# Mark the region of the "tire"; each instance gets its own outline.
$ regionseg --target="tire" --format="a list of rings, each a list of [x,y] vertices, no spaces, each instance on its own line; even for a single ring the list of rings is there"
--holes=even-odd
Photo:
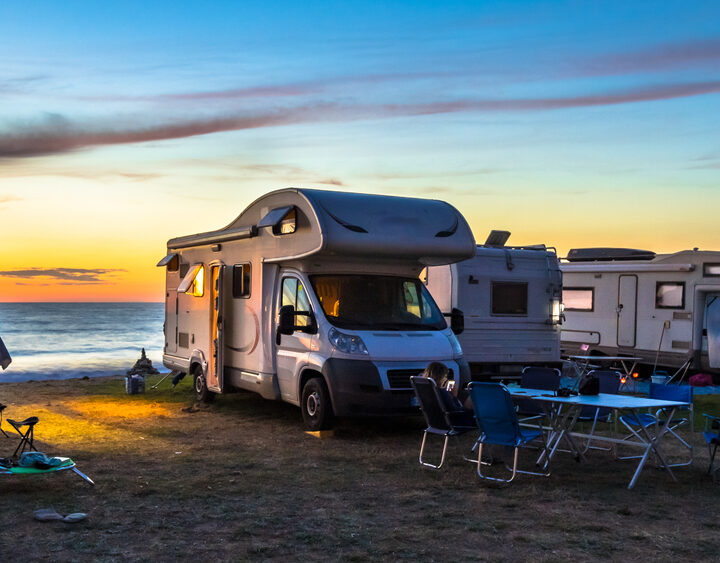
[[[208,403],[212,403],[215,398],[215,393],[211,392],[207,387],[207,381],[200,366],[196,366],[193,372],[194,387],[196,400],[199,402]]]
[[[315,377],[308,380],[305,384],[302,391],[301,407],[302,415],[306,429],[313,431],[326,430],[332,428],[334,420],[334,415],[330,401],[330,397],[326,384],[322,378]]]

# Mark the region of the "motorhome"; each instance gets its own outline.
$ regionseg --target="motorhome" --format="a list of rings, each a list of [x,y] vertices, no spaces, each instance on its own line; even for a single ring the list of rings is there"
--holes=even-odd
[[[445,264],[468,258],[476,251],[473,235],[464,218],[454,207],[442,201],[303,189],[284,189],[260,197],[224,229],[172,239],[167,243],[167,254],[157,265],[166,267],[165,367],[192,375],[198,400],[210,400],[216,394],[235,389],[255,391],[265,398],[285,401],[300,406],[307,429],[318,430],[330,427],[334,416],[379,415],[416,412],[409,378],[420,373],[430,361],[441,361],[451,370],[456,381],[469,381],[469,370],[453,330],[461,331],[462,318],[456,311],[450,326],[417,275],[425,266]]]
[[[484,245],[477,246],[474,257],[450,265],[432,266],[423,271],[421,277],[441,310],[459,309],[464,313],[465,329],[458,337],[466,359],[469,363],[473,380],[517,378],[524,366],[537,365],[560,367],[560,311],[562,276],[555,250],[544,245],[522,246],[505,246],[510,232],[493,230]]]
[[[646,371],[650,372],[649,365],[670,368],[676,372],[688,370],[720,371],[720,260],[720,252],[689,250],[668,254],[656,254],[651,251],[609,248],[572,249],[561,265],[564,277],[563,298],[565,320],[561,332],[562,347],[569,353],[620,355],[640,357]]]

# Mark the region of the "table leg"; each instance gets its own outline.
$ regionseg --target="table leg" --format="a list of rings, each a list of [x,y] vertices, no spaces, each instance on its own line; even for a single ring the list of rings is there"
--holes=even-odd
[[[651,452],[657,456],[661,463],[674,481],[677,482],[677,480],[669,466],[660,453],[658,444],[662,437],[667,431],[667,425],[658,426],[656,422],[656,436],[651,436],[645,427],[640,424],[640,429],[645,437],[645,439],[637,433],[633,432],[643,443],[647,444],[645,451],[628,486],[628,490],[633,488]],[[639,420],[638,409],[632,409],[633,415]],[[670,419],[673,417],[676,409],[674,407],[670,414]]]

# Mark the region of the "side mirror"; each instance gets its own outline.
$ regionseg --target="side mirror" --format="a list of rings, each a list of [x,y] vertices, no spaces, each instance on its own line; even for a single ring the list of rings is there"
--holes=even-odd
[[[317,322],[313,313],[311,312],[294,312],[295,317],[303,316],[309,318],[309,324],[301,326],[296,326],[295,329],[301,332],[308,334],[316,334],[318,331]]]
[[[293,305],[285,305],[280,308],[279,313],[279,318],[277,332],[281,335],[292,335],[295,331],[295,313]]]
[[[464,330],[464,315],[462,311],[456,308],[453,308],[450,315],[450,325],[452,332],[456,335],[461,334]]]

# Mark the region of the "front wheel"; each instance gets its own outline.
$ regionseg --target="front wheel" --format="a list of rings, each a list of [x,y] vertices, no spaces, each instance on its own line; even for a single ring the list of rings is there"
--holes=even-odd
[[[213,402],[216,395],[207,388],[207,381],[202,369],[200,366],[196,366],[193,373],[194,381],[194,387],[196,399],[198,402],[209,403]]]
[[[325,430],[331,428],[334,420],[334,415],[330,401],[328,389],[323,379],[317,377],[308,380],[303,387],[301,405],[302,414],[305,425],[308,430],[313,431]]]

